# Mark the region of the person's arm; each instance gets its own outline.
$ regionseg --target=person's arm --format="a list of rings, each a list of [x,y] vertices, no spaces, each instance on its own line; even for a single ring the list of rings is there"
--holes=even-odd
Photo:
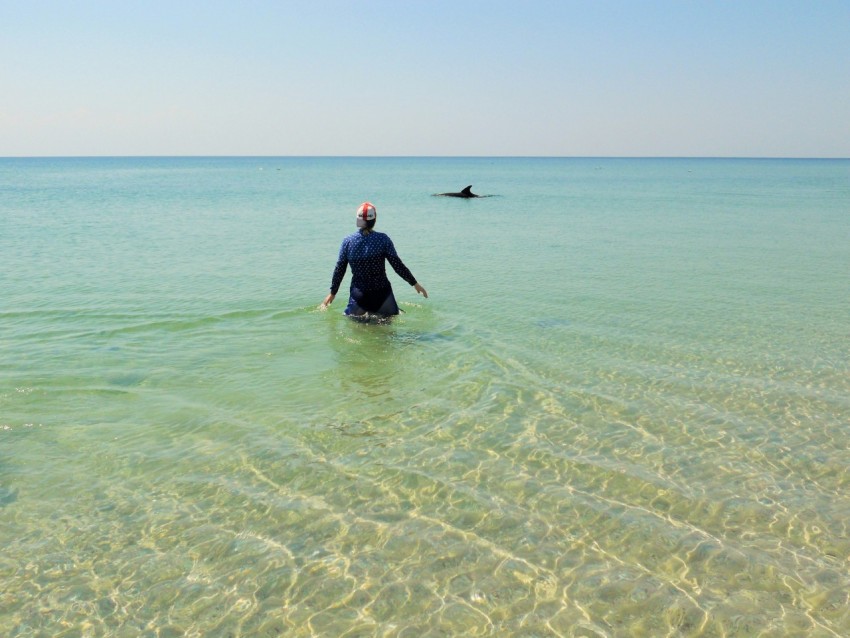
[[[330,292],[320,306],[325,308],[332,303],[338,291],[345,274],[348,263],[347,254],[347,241],[343,240],[336,265],[332,277]]]
[[[427,292],[423,286],[420,285],[416,279],[393,250],[392,254],[387,253],[387,259],[397,274],[414,287],[417,293],[422,295],[426,298],[428,298]]]
[[[398,256],[391,239],[387,238],[387,243],[385,251],[385,255],[387,260],[397,274],[415,288],[418,293],[424,295],[427,299],[427,293],[423,287],[419,285],[416,279],[410,271]]]

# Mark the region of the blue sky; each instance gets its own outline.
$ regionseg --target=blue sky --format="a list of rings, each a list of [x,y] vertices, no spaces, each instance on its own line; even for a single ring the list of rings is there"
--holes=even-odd
[[[0,156],[108,155],[430,155],[850,157],[850,0],[585,0],[390,0],[230,0],[67,0],[0,0]]]

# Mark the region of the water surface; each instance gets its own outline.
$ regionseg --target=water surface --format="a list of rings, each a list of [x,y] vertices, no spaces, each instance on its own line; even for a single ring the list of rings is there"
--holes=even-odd
[[[850,451],[847,444],[850,419],[850,162],[843,160],[165,158],[105,159],[0,159],[0,353],[0,634],[14,636],[850,636]],[[359,325],[342,317],[350,274],[330,311],[320,312],[341,238],[353,230],[354,209],[366,199],[378,206],[378,229],[390,234],[403,260],[431,294],[427,301],[390,273],[403,314],[390,325]],[[487,198],[470,201],[430,196],[469,184]]]

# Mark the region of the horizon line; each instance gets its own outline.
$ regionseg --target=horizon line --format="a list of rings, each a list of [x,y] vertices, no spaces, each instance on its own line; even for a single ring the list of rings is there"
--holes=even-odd
[[[592,159],[596,160],[647,159],[706,160],[849,160],[850,156],[808,156],[728,155],[564,155],[391,155],[325,155],[321,154],[309,155],[278,155],[262,154],[254,155],[232,154],[177,154],[171,155],[153,154],[119,155],[0,155],[0,159],[214,159]]]

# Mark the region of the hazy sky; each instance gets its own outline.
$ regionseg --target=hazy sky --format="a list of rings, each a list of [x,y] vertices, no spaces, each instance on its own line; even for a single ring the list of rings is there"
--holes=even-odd
[[[458,155],[850,157],[850,0],[490,0],[336,0],[0,0],[0,156],[83,155]]]

